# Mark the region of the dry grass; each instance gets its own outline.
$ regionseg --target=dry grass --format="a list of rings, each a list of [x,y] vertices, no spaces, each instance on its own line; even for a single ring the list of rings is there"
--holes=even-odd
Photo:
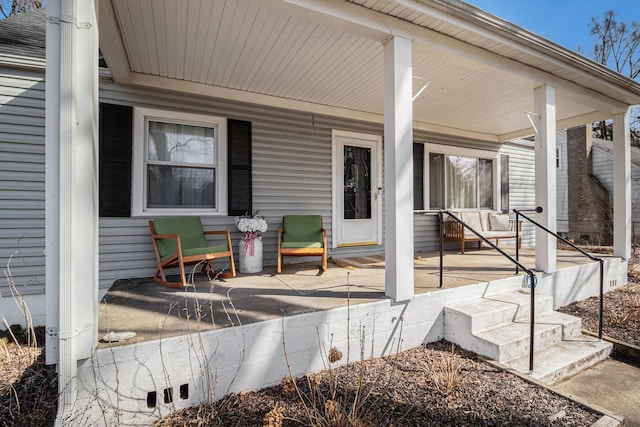
[[[342,426],[346,427],[379,426],[449,426],[453,425],[478,426],[502,425],[517,426],[588,426],[593,424],[600,416],[571,401],[482,362],[475,354],[452,347],[451,343],[443,341],[413,348],[384,358],[378,358],[327,370],[295,379],[295,386],[288,379],[277,386],[254,392],[227,395],[220,401],[204,406],[210,415],[206,424],[198,422],[195,415],[203,411],[202,407],[178,411],[157,422],[157,426],[187,425],[230,426]],[[290,391],[296,387],[300,394]]]
[[[31,332],[22,332],[15,333],[15,339],[7,343],[3,339],[0,345],[0,424],[4,426],[50,426],[54,425],[57,408],[57,377],[54,366],[45,366],[44,344],[44,328],[36,328]]]
[[[603,315],[603,334],[614,339],[640,347],[640,300],[640,279],[630,276],[628,285],[605,294],[603,301],[604,308]],[[575,302],[559,309],[559,311],[576,316],[582,319],[582,327],[594,333],[598,331],[599,320],[598,316],[599,304],[597,297],[592,297],[581,301]]]

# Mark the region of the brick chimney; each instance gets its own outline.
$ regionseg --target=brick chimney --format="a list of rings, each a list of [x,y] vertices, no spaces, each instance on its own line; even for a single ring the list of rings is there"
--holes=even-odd
[[[578,243],[596,245],[612,245],[611,209],[608,192],[592,174],[592,133],[591,126],[581,126],[567,130],[568,218],[568,238]]]

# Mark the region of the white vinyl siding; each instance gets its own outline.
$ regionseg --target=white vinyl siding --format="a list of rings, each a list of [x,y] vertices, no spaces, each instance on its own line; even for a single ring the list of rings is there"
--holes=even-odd
[[[516,218],[513,209],[530,210],[535,209],[535,176],[534,147],[532,142],[526,141],[523,143],[504,143],[500,150],[500,154],[505,154],[509,156],[509,213],[511,218]],[[532,247],[536,241],[534,239],[535,235],[534,226],[526,221],[523,221],[523,232],[522,245],[526,247]],[[528,216],[534,215],[529,212]]]
[[[4,273],[0,282],[0,296],[11,299],[11,292],[5,274],[9,274],[18,291],[24,295],[43,294],[45,281],[45,258],[44,254],[45,238],[45,158],[44,81],[42,73],[27,71],[0,70],[0,270]]]
[[[609,197],[610,206],[613,206],[613,156],[609,149],[612,149],[610,141],[603,141],[598,145],[594,139],[594,144],[592,150],[592,168],[593,174],[598,180],[607,190]],[[640,165],[632,161],[631,166],[631,196],[632,235],[635,242],[640,234]],[[631,147],[632,153],[636,150],[635,156],[631,155],[633,160],[638,159],[637,153],[640,149],[637,147]]]

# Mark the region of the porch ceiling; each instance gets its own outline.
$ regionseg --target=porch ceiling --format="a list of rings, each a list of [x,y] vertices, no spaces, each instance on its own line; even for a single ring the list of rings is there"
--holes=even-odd
[[[640,86],[554,44],[459,1],[361,0],[302,1],[260,0],[100,0],[100,45],[115,82],[176,90],[195,94],[234,99],[375,121],[383,121],[383,43],[395,34],[414,39],[413,68],[415,94],[429,80],[431,85],[414,101],[414,118],[418,128],[497,141],[501,141],[533,133],[525,111],[533,111],[533,89],[546,83],[556,86],[559,127],[582,124],[620,112],[628,105],[640,103]]]

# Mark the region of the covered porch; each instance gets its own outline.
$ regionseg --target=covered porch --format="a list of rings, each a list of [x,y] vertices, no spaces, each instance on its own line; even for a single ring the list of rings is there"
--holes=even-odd
[[[98,313],[99,324],[98,349],[162,339],[193,333],[245,325],[302,314],[389,300],[385,293],[385,256],[369,256],[356,258],[330,259],[327,271],[323,274],[317,261],[287,264],[282,273],[278,274],[275,266],[266,266],[262,273],[244,274],[222,280],[211,280],[203,274],[196,274],[190,277],[191,286],[183,289],[170,289],[155,283],[151,277],[118,280],[110,289],[100,303]],[[439,251],[418,252],[414,258],[414,292],[418,295],[469,287],[450,294],[453,301],[469,299],[468,289],[485,287],[496,293],[505,292],[515,286],[525,287],[525,272],[515,273],[515,267],[507,258],[490,248],[484,247],[461,254],[457,251],[445,250],[442,283],[440,288],[440,264]],[[575,251],[559,250],[557,259],[558,269],[570,272],[588,264],[598,265]],[[559,294],[591,293],[590,286],[586,284],[583,289],[574,277],[568,277],[565,282],[556,284]],[[533,267],[535,260],[535,250],[528,248],[520,250],[520,260],[523,265]],[[135,338],[111,342],[102,339],[109,333],[135,332]],[[515,247],[504,247],[504,251],[515,258]],[[618,280],[617,274],[613,273],[611,280]],[[605,256],[610,261],[617,258]]]

